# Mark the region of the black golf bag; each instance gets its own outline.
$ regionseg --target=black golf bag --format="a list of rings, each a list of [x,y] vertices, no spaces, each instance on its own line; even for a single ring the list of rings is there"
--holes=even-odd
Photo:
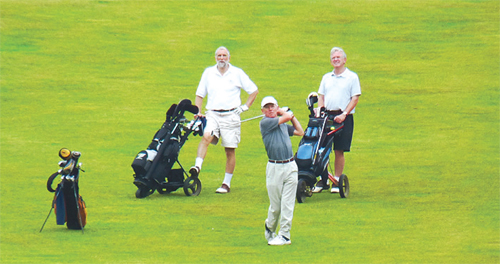
[[[47,182],[47,191],[55,193],[51,209],[40,231],[41,232],[53,208],[56,215],[56,221],[58,225],[63,225],[66,223],[68,229],[83,229],[86,224],[86,220],[87,212],[85,203],[79,192],[79,173],[81,169],[81,163],[77,162],[82,153],[75,151],[71,152],[70,150],[64,148],[59,151],[59,155],[63,160],[59,162],[60,170],[50,176]],[[52,184],[55,178],[61,174],[61,181],[57,186],[55,190],[52,188]]]
[[[299,144],[295,157],[296,163],[298,167],[298,176],[299,178],[297,192],[297,201],[300,203],[304,202],[306,197],[311,197],[313,188],[317,181],[317,177],[328,177],[328,173],[329,157],[332,151],[334,137],[340,133],[344,125],[343,123],[336,123],[322,108],[320,117],[316,117],[314,111],[314,105],[317,101],[317,93],[311,93],[306,101],[310,112],[308,125],[304,132],[304,135]]]
[[[180,150],[191,133],[202,136],[204,127],[206,122],[204,118],[198,118],[189,122],[184,116],[185,110],[194,114],[198,114],[198,107],[192,104],[190,100],[184,99],[178,104],[173,104],[166,113],[166,120],[162,126],[156,133],[152,141],[146,150],[140,151],[133,161],[132,166],[134,173],[134,183],[137,187],[136,198],[143,198],[149,196],[156,190],[160,193],[169,193],[183,186],[185,194],[189,196],[198,195],[201,191],[201,181],[196,177],[190,177],[179,162],[178,157]],[[171,168],[176,163],[181,167],[176,169]]]

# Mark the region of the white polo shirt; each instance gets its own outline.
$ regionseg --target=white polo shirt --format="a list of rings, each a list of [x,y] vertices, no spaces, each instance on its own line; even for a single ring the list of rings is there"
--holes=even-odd
[[[230,64],[228,69],[222,76],[219,72],[216,65],[206,68],[202,75],[199,85],[195,94],[203,98],[208,95],[206,107],[207,110],[227,110],[235,108],[241,105],[240,93],[242,89],[249,94],[257,91],[257,86],[254,84],[243,70]]]
[[[347,67],[344,72],[339,75],[335,75],[334,71],[325,74],[323,77],[319,87],[318,94],[324,95],[325,101],[325,108],[328,110],[340,110],[344,111],[348,105],[351,100],[351,97],[358,95],[361,95],[361,91],[359,79],[356,73],[352,72]],[[356,109],[353,109],[350,114],[354,113]]]

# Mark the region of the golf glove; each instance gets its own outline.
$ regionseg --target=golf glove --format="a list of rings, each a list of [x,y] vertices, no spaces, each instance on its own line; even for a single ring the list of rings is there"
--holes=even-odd
[[[235,113],[239,115],[244,112],[250,109],[248,107],[246,104],[245,104],[241,105],[242,106],[236,108],[234,111]]]
[[[284,107],[283,107],[280,109],[284,112],[286,112],[290,111],[290,108],[286,106]]]

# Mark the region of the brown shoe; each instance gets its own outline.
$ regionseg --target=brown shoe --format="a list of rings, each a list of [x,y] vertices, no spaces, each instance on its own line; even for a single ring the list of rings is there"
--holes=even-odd
[[[228,185],[224,184],[222,184],[222,186],[216,190],[216,193],[229,193],[230,191],[230,187]]]

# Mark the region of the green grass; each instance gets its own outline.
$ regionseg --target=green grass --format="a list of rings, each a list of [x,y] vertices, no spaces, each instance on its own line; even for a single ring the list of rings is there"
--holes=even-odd
[[[20,1],[0,0],[0,107],[1,112],[0,215],[0,263],[500,263],[500,206],[499,9],[498,1],[397,0],[313,1]],[[331,70],[328,59],[330,47],[341,46],[347,51],[349,68],[359,74],[363,94],[356,110],[353,152],[346,155],[346,172],[351,182],[351,193],[348,199],[326,193],[319,194],[296,206],[293,223],[291,246],[275,248],[265,245],[263,225],[269,204],[265,187],[265,153],[256,120],[244,123],[231,195],[216,195],[214,191],[222,181],[225,155],[221,146],[210,147],[201,178],[203,189],[199,197],[186,197],[181,190],[168,195],[155,194],[145,199],[135,199],[131,163],[136,153],[145,148],[160,125],[169,106],[185,98],[192,100],[203,69],[214,64],[213,52],[222,44],[231,50],[233,64],[244,69],[258,86],[260,93],[255,105],[242,118],[258,115],[260,99],[272,94],[284,105],[289,105],[305,127],[307,123],[306,95],[317,90],[322,75]],[[58,151],[63,147],[80,151],[86,172],[81,176],[81,192],[88,206],[88,224],[83,234],[56,225],[53,214],[42,233],[38,232],[50,208],[52,196],[45,188],[46,179],[57,169]],[[191,137],[182,150],[180,160],[184,166],[192,166],[199,138]],[[295,151],[300,138],[292,138]]]

